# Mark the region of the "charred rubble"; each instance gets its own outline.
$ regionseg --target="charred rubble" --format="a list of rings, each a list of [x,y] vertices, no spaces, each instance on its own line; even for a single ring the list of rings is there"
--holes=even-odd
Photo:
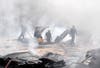
[[[76,64],[74,68],[100,68],[100,49],[96,49],[88,51],[87,52],[85,58],[81,63]]]
[[[1,57],[0,60],[0,68],[61,68],[65,66],[65,64],[64,60],[57,61],[50,59],[46,57],[42,57],[37,60],[31,61],[24,59],[16,57],[18,58],[6,57],[8,56],[4,57]]]
[[[100,68],[100,49],[93,49],[95,50],[91,50],[87,52],[86,57],[87,58],[89,58],[86,60],[90,60],[89,65],[90,68]]]

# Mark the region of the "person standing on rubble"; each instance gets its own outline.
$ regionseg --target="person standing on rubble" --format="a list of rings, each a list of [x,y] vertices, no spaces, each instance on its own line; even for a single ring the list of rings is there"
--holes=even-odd
[[[46,34],[46,39],[49,44],[51,41],[51,33],[49,29],[48,32]]]
[[[21,25],[21,33],[18,39],[20,40],[24,40],[25,38],[26,28],[22,23]]]
[[[39,31],[39,27],[37,27],[35,28],[34,37],[39,38],[40,34]]]
[[[41,32],[39,27],[37,27],[35,28],[34,37],[36,37],[39,44],[43,43],[43,39],[41,35]]]
[[[75,27],[74,24],[70,30],[71,41],[71,45],[75,45],[75,37],[77,32]]]

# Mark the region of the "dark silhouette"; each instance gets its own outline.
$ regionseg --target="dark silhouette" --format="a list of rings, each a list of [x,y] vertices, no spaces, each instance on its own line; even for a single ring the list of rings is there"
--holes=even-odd
[[[38,38],[42,36],[41,35],[39,27],[36,27],[34,33],[34,37]]]
[[[46,39],[49,44],[51,41],[51,33],[49,29],[48,32],[46,34]]]
[[[71,41],[71,45],[75,45],[75,36],[77,32],[75,27],[74,24],[70,30]]]
[[[21,40],[25,39],[25,36],[26,30],[25,26],[21,24],[21,33],[18,39]]]

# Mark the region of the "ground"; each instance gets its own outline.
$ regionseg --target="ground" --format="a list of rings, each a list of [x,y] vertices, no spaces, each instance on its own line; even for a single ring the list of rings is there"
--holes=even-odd
[[[61,43],[63,44],[54,44],[44,45],[40,45],[41,47],[34,49],[36,51],[38,56],[42,56],[50,52],[57,54],[59,54],[63,56],[61,59],[64,59],[66,62],[66,64],[70,64],[79,62],[80,63],[83,59],[84,61],[84,57],[87,51],[93,49],[93,47],[88,48],[90,47],[88,46],[78,46],[80,45],[72,46],[68,45]],[[26,45],[19,41],[15,39],[8,39],[10,40],[6,39],[2,39],[1,41],[0,39],[0,55],[3,56],[11,53],[18,52],[29,52],[28,45]]]

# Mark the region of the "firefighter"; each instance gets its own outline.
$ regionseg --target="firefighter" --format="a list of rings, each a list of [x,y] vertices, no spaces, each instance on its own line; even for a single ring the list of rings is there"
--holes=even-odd
[[[70,30],[71,42],[72,45],[76,44],[75,43],[75,36],[77,32],[75,27],[74,24]]]
[[[26,29],[24,25],[22,23],[21,26],[21,33],[18,39],[20,40],[24,40],[25,38]]]
[[[37,39],[39,44],[43,43],[43,39],[41,35],[41,32],[39,27],[37,27],[35,28],[34,37],[38,38]]]
[[[34,37],[38,38],[40,36],[39,31],[39,27],[37,27],[35,28]]]
[[[49,29],[48,32],[46,34],[46,39],[49,44],[51,41],[51,33]]]

